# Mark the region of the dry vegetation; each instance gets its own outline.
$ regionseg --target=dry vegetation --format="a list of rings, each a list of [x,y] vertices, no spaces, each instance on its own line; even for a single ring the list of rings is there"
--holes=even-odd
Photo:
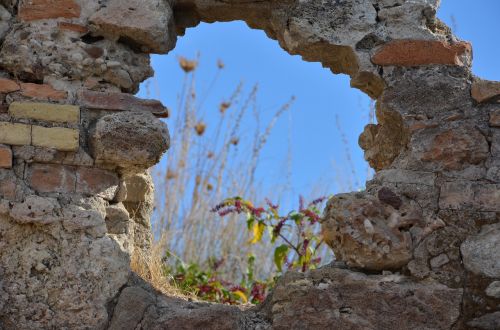
[[[207,91],[200,97],[196,83],[198,60],[188,60],[180,57],[179,64],[185,75],[174,118],[170,121],[172,145],[165,159],[153,172],[157,191],[156,209],[153,221],[153,228],[158,245],[181,260],[202,265],[212,257],[223,260],[223,272],[231,275],[233,280],[245,272],[248,254],[254,254],[260,262],[256,265],[258,274],[268,273],[273,261],[266,257],[272,247],[263,245],[253,246],[247,243],[249,237],[244,222],[237,221],[235,217],[220,218],[210,210],[228,196],[243,196],[251,200],[262,199],[268,195],[256,194],[261,191],[255,178],[262,150],[266,143],[278,119],[289,110],[294,101],[293,97],[274,111],[273,118],[264,124],[258,109],[258,85],[247,90],[243,84],[237,85],[226,99],[220,101],[217,109],[208,109],[205,105],[207,96],[224,70],[224,65],[220,60],[217,64],[217,72]],[[208,121],[204,118],[214,117],[214,111],[217,120]]]
[[[255,176],[261,159],[262,151],[276,123],[293,105],[293,97],[275,110],[272,117],[264,123],[258,110],[258,85],[247,90],[243,84],[238,84],[228,96],[219,102],[218,107],[210,109],[206,105],[207,98],[224,70],[224,65],[220,60],[217,64],[217,72],[207,90],[200,96],[196,80],[199,61],[179,58],[179,66],[184,72],[184,80],[179,96],[174,118],[170,119],[172,146],[165,158],[153,171],[156,188],[156,207],[153,219],[153,230],[156,240],[152,258],[135,255],[131,263],[134,270],[161,291],[169,295],[194,297],[192,293],[182,289],[170,272],[174,272],[179,262],[197,266],[190,276],[197,276],[207,270],[210,276],[216,275],[236,284],[249,273],[248,256],[255,256],[252,272],[256,279],[269,280],[276,272],[271,255],[277,244],[264,237],[259,244],[250,244],[251,235],[247,229],[247,225],[238,214],[230,214],[222,218],[212,211],[213,207],[229,197],[238,196],[262,204],[267,197],[279,201],[286,189],[285,185],[276,185],[272,191],[264,191]],[[352,161],[347,139],[337,117],[337,128],[345,148],[344,155],[349,165],[349,173],[345,173],[345,169],[337,169],[337,173],[343,173],[337,183],[341,188],[349,190],[358,189],[359,185]],[[325,246],[317,253],[318,259],[331,260],[331,253]],[[374,121],[374,108],[370,106],[369,121]],[[289,232],[289,240],[299,239],[294,232]],[[215,271],[211,268],[214,261],[218,264]],[[290,153],[284,163],[292,160]],[[311,200],[320,196],[309,194]]]

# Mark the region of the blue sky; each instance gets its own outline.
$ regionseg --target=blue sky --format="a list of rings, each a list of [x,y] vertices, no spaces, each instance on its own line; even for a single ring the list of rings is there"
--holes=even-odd
[[[267,38],[262,31],[249,29],[243,22],[201,24],[197,28],[188,29],[184,37],[179,38],[177,46],[169,55],[153,56],[153,66],[156,72],[150,97],[159,99],[173,111],[182,84],[183,74],[177,63],[178,55],[194,59],[199,52],[201,57],[198,81],[202,91],[207,88],[217,69],[216,64],[220,58],[226,65],[218,82],[205,103],[208,118],[213,108],[213,115],[218,115],[217,107],[220,101],[228,96],[236,84],[243,80],[248,90],[256,83],[260,85],[259,106],[264,118],[270,118],[274,110],[293,96],[297,97],[289,116],[284,117],[278,123],[265,149],[258,176],[265,186],[270,187],[275,183],[270,178],[284,177],[283,160],[287,154],[287,140],[290,133],[292,140],[292,161],[291,194],[311,195],[311,190],[319,187],[323,192],[334,193],[363,187],[369,170],[357,143],[358,137],[369,120],[369,98],[359,91],[349,87],[349,78],[344,75],[334,75],[318,63],[305,62],[298,56],[291,56],[281,49],[276,41]],[[461,39],[472,42],[474,50],[473,70],[476,75],[493,80],[500,80],[500,44],[499,40],[500,24],[500,0],[443,0],[438,16],[450,26]],[[337,127],[337,118],[348,142],[347,146],[342,141],[341,133]],[[348,147],[353,160],[348,161],[345,150]],[[138,94],[146,98],[145,87]],[[169,127],[175,123],[167,120]]]

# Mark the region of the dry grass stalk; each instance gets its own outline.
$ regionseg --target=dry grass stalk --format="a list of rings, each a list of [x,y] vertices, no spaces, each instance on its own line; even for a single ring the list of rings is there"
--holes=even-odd
[[[261,152],[277,120],[290,109],[293,98],[277,110],[263,131],[260,130],[260,118],[248,116],[251,108],[256,113],[258,86],[254,86],[248,94],[244,95],[242,83],[236,86],[230,96],[220,103],[213,115],[219,117],[214,121],[205,120],[203,107],[206,97],[198,99],[196,87],[197,66],[187,68],[187,63],[194,62],[181,58],[179,64],[186,74],[173,124],[171,123],[172,146],[166,156],[166,162],[157,167],[153,173],[157,189],[157,206],[153,221],[155,236],[162,237],[163,248],[179,256],[183,261],[204,264],[211,256],[225,260],[222,272],[234,275],[234,279],[245,272],[247,255],[252,252],[259,261],[256,273],[268,273],[272,262],[268,256],[271,246],[251,246],[247,243],[248,239],[246,224],[239,219],[229,217],[222,219],[210,211],[217,204],[226,198],[237,195],[252,199],[262,199],[266,197],[277,197],[264,193],[255,181],[255,172],[258,165]],[[209,90],[214,86],[224,65],[219,62],[214,80],[210,83]],[[247,138],[249,128],[255,128],[253,141]]]

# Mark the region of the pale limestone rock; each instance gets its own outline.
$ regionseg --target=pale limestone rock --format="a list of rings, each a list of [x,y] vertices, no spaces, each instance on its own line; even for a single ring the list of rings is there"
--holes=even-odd
[[[120,40],[125,43],[129,43],[133,46],[138,46],[140,50],[144,52],[165,53],[172,49],[175,45],[176,36],[173,21],[173,13],[168,2],[164,0],[151,0],[146,2],[139,0],[109,0],[107,5],[95,13],[90,19],[92,29],[95,34],[102,35],[111,39]]]
[[[500,223],[493,225],[486,225],[482,227],[480,232],[476,235],[471,236],[462,244],[460,249],[463,256],[463,261],[466,269],[474,273],[493,278],[500,278]]]
[[[115,165],[123,168],[136,166],[139,167],[147,168],[157,163],[162,155],[169,147],[170,142],[168,129],[164,123],[149,113],[135,112],[120,112],[105,116],[98,120],[91,134],[90,140],[91,152],[96,162]]]
[[[400,268],[408,263],[412,257],[413,243],[409,229],[414,226],[424,228],[424,223],[421,211],[411,207],[405,206],[400,210],[365,193],[338,194],[329,201],[322,222],[322,232],[325,240],[333,249],[337,259],[346,262],[347,266],[371,270],[387,270]]]

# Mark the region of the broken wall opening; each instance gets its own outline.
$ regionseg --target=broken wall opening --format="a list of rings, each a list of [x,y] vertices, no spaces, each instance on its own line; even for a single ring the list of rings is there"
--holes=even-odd
[[[153,172],[157,194],[157,207],[152,219],[156,240],[161,238],[160,222],[165,220],[163,232],[168,237],[162,237],[171,251],[185,261],[203,263],[210,257],[222,257],[235,268],[227,272],[231,277],[238,276],[246,269],[246,256],[253,249],[259,261],[256,272],[267,274],[274,268],[272,259],[267,256],[274,249],[270,246],[250,246],[245,222],[239,218],[224,219],[209,211],[227,197],[241,196],[259,204],[268,198],[282,206],[283,211],[297,209],[300,194],[310,200],[336,193],[362,189],[368,173],[368,167],[356,140],[371,116],[369,97],[349,87],[348,77],[334,75],[318,63],[306,63],[298,56],[290,56],[261,31],[249,29],[244,22],[226,22],[213,24],[203,24],[188,30],[169,54],[152,56],[156,76],[145,83],[139,95],[156,98],[172,105],[171,118],[166,120],[171,131],[173,145]],[[230,147],[228,163],[218,161],[220,146],[213,146],[217,134],[222,141],[224,134],[230,134],[226,143],[237,142]],[[241,110],[244,115],[237,132],[219,121],[223,116],[235,125]],[[209,164],[217,159],[217,164],[228,167],[222,180]],[[325,264],[331,259],[331,253],[326,249],[321,255]],[[179,154],[186,144],[191,144],[188,156]],[[243,90],[236,98],[233,92],[242,86]],[[270,123],[274,126],[270,135],[266,131]],[[187,55],[195,64],[181,59]],[[252,95],[254,86],[258,88],[257,94]],[[191,90],[193,83],[198,85],[195,91]],[[193,209],[193,198],[199,206]],[[219,60],[225,64],[221,69]],[[259,148],[258,155],[252,155]]]

